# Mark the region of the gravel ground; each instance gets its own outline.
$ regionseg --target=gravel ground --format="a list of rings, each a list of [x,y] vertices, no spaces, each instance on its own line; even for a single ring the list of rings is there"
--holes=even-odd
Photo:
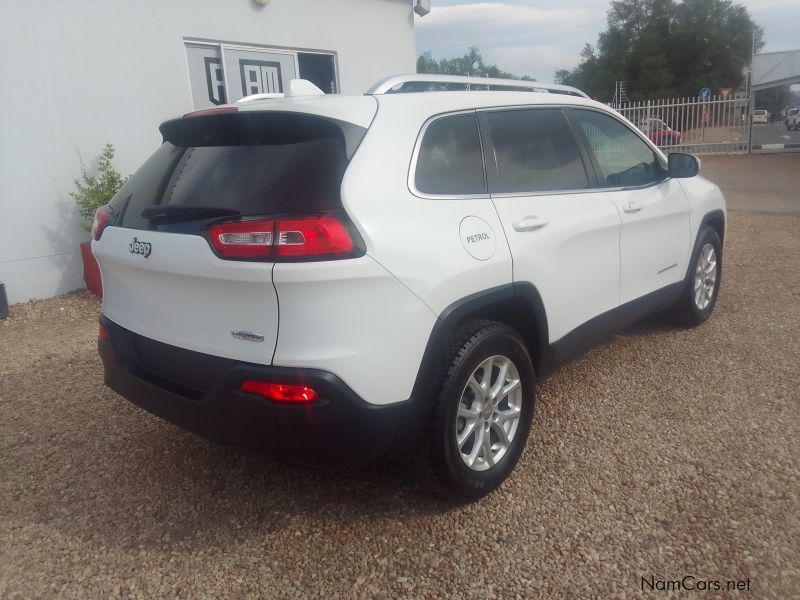
[[[752,210],[761,212],[800,213],[800,151],[791,153],[773,154],[714,156],[701,157],[702,165],[701,173],[705,176],[721,185],[725,193],[729,210]]]
[[[253,455],[208,443],[146,414],[104,388],[95,344],[99,303],[84,293],[12,307],[12,319],[0,323],[0,597],[326,597],[394,598],[401,597],[529,598],[534,597],[730,597],[721,593],[643,593],[641,578],[713,580],[749,580],[750,590],[732,594],[756,598],[798,598],[800,587],[800,418],[798,410],[800,371],[800,216],[736,212],[731,217],[722,292],[713,319],[693,331],[674,330],[653,318],[621,334],[542,383],[532,437],[517,471],[499,491],[477,504],[453,508],[417,489],[408,470],[397,464],[341,472],[285,467]]]

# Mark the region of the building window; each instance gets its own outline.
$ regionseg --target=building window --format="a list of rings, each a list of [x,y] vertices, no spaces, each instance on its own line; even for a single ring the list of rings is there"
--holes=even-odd
[[[261,93],[281,93],[285,91],[284,87],[291,79],[300,78],[309,80],[326,93],[336,93],[338,87],[336,73],[336,57],[334,52],[315,52],[287,49],[281,49],[200,41],[186,41],[185,45],[193,104],[195,109],[209,108],[218,105],[236,101],[246,96]]]

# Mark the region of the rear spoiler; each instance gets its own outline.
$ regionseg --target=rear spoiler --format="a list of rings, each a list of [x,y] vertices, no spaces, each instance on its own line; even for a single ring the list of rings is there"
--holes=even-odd
[[[278,145],[302,143],[324,138],[338,138],[344,142],[347,158],[351,159],[367,130],[355,124],[330,118],[298,112],[274,110],[241,111],[235,106],[225,106],[193,112],[164,122],[158,127],[164,141],[180,147],[242,146],[255,145]]]

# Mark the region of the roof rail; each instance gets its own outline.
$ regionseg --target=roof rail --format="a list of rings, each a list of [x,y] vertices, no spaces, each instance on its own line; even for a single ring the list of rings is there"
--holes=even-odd
[[[474,86],[476,91],[500,88],[504,90],[537,92],[542,93],[555,93],[589,98],[588,95],[576,88],[562,85],[523,80],[429,74],[392,75],[376,83],[365,93],[369,95],[381,95],[393,93],[401,93],[430,91],[432,85],[441,84],[445,89],[448,84],[464,85],[469,90]]]

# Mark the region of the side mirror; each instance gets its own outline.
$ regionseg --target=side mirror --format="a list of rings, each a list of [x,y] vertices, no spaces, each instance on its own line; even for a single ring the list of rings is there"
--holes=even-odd
[[[668,155],[669,176],[676,178],[690,178],[698,175],[700,168],[700,161],[696,156],[689,154],[676,152]]]

